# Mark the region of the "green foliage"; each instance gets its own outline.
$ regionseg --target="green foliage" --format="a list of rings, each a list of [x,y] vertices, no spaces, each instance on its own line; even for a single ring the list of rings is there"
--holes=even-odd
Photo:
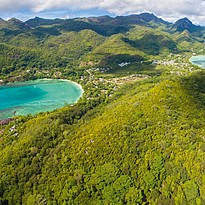
[[[72,107],[68,107],[50,114],[28,119],[20,118],[6,127],[1,135],[1,147],[0,172],[2,177],[0,182],[1,192],[1,200],[6,201],[10,204],[51,204],[55,203],[60,204],[139,204],[147,203],[154,204],[203,204],[204,198],[204,152],[203,148],[204,124],[204,103],[203,99],[204,91],[205,73],[201,72],[182,78],[157,81],[149,80],[128,85],[121,89],[122,94],[113,96],[106,105],[102,102],[94,103],[82,102]],[[9,129],[14,123],[16,127],[17,137]]]
[[[143,27],[136,26],[136,27],[129,31],[128,33],[128,37],[123,40],[128,43],[134,47],[149,55],[158,55],[163,52],[177,52],[177,44],[173,39],[173,37],[169,34],[165,32],[155,29],[154,29]]]
[[[186,181],[183,186],[183,187],[185,194],[186,198],[188,202],[192,200],[195,200],[198,195],[199,197],[198,192],[198,188],[194,181]]]
[[[78,79],[85,88],[85,95],[75,106],[67,106],[49,113],[41,113],[35,116],[17,117],[8,125],[0,127],[0,204],[92,204],[133,204],[205,204],[205,144],[204,140],[205,114],[205,71],[195,72],[188,68],[185,76],[176,72],[171,74],[172,65],[166,66],[161,66],[150,65],[154,58],[164,61],[164,57],[172,59],[173,54],[192,49],[203,48],[202,39],[186,32],[169,34],[170,25],[152,15],[146,14],[139,16],[119,17],[114,18],[106,17],[59,20],[45,20],[37,18],[28,22],[28,25],[13,19],[9,22],[3,21],[0,25],[0,76],[5,82],[48,77]],[[140,81],[121,79],[119,84],[115,83],[116,74],[126,74],[130,72],[150,74],[146,79]],[[109,72],[105,73],[100,72],[100,68],[104,66],[110,68]],[[118,65],[123,62],[130,62],[129,66],[122,68]],[[100,67],[96,72],[95,67]]]

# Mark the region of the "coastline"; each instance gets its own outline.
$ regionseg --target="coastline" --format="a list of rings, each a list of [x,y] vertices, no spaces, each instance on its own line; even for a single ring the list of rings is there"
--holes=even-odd
[[[197,55],[195,56],[191,56],[193,57],[189,58],[189,62],[196,66],[201,67],[199,68],[205,69],[205,59],[205,55]],[[203,58],[204,64],[204,65],[201,65],[193,62],[192,59],[195,59],[200,61],[200,58]]]
[[[55,83],[59,84],[64,83],[68,85],[66,86],[73,87],[73,91],[71,92],[77,92],[78,94],[77,98],[74,100],[67,103],[65,104],[72,106],[78,102],[83,95],[84,91],[84,90],[81,85],[76,82],[70,80],[64,79],[53,79],[43,78],[41,79],[33,80],[29,81],[19,82],[14,83],[0,86],[0,90],[2,87],[2,89],[6,88],[5,89],[14,87],[29,86],[34,86],[40,84],[38,85],[49,84],[55,84]],[[68,91],[64,93],[64,89],[60,87],[57,89],[60,89],[59,92],[63,92],[64,98],[67,98],[67,96],[69,101],[69,91]],[[4,117],[3,118],[3,114],[0,118],[1,119],[5,119],[14,116],[8,115],[8,117]],[[40,112],[53,111],[51,110],[47,110],[45,111],[41,110],[43,111],[38,111]],[[65,105],[64,106],[56,107],[53,110],[60,108],[60,107],[64,107]],[[24,115],[26,114],[21,114],[21,110],[20,113],[17,115]],[[46,81],[50,81],[52,83],[46,83]],[[58,92],[57,90],[54,92]],[[4,109],[3,109],[3,110],[7,111]],[[33,114],[33,113],[30,114],[34,115]],[[4,115],[6,116],[8,114]]]
[[[8,83],[6,84],[0,85],[0,88],[7,87],[11,87],[13,86],[11,85],[16,86],[20,85],[18,86],[27,85],[33,85],[31,84],[35,85],[37,83],[33,83],[31,82],[38,81],[55,81],[53,80],[59,81],[63,81],[68,82],[73,84],[81,90],[81,94],[80,99],[83,96],[84,90],[80,84],[74,81],[73,81],[66,79],[59,79],[43,78],[39,78],[41,79],[32,80],[21,82]]]
[[[47,78],[43,78],[41,79],[35,79],[38,80],[46,80],[44,81],[48,80],[49,81],[56,80],[68,82],[73,84],[81,90],[81,94],[78,100],[73,103],[77,103],[80,98],[82,98],[83,94],[84,94],[84,90],[81,84],[77,83],[77,82],[66,79],[53,79]]]
[[[60,79],[58,80],[65,81],[69,82],[75,85],[79,88],[80,88],[81,92],[81,97],[80,95],[79,99],[82,98],[82,97],[84,93],[84,88],[83,90],[82,85],[77,83],[77,82],[65,79]],[[77,101],[78,101],[78,100],[77,99]],[[75,101],[75,103],[76,103],[76,102]]]

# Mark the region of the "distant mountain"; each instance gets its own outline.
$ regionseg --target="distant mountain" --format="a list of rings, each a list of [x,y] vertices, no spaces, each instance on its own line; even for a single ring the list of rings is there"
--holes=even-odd
[[[184,18],[180,19],[173,24],[172,29],[172,30],[180,32],[183,32],[185,30],[189,31],[191,33],[198,32],[204,30],[205,30],[204,27],[194,25],[188,18]]]
[[[121,19],[121,23],[125,23],[129,25],[132,24],[144,25],[148,25],[147,23],[153,22],[159,24],[164,24],[168,25],[169,23],[159,18],[153,14],[148,13],[144,13],[137,15],[133,14],[135,15],[123,16],[119,16],[113,19],[116,21],[117,21],[119,24]]]
[[[113,18],[107,15],[98,17],[93,17],[83,18],[88,22],[95,23],[93,22],[98,23],[106,23],[112,21]]]
[[[188,50],[196,43],[201,45],[203,41],[204,27],[194,25],[191,21],[186,18],[178,20],[175,24],[170,23],[150,13],[143,13],[138,15],[120,16],[115,17],[105,16],[84,18],[64,19],[45,19],[37,17],[24,22],[14,18],[7,20],[0,19],[0,44],[5,43],[1,50],[2,52],[2,59],[0,67],[14,65],[14,71],[17,66],[24,67],[30,66],[35,67],[64,67],[69,63],[70,66],[86,65],[89,64],[114,67],[121,62],[138,62],[142,60],[147,56],[155,56],[163,54],[164,52],[171,53],[175,53]],[[33,59],[28,61],[23,59]],[[11,52],[14,50],[15,55]]]
[[[43,27],[43,30],[46,30],[47,33],[54,33],[56,36],[58,33],[58,31],[76,31],[78,32],[85,29],[89,29],[94,31],[101,35],[108,36],[119,33],[125,33],[135,25],[157,28],[164,25],[165,30],[172,32],[170,33],[178,32],[182,32],[185,30],[192,34],[198,35],[205,31],[205,27],[194,25],[188,18],[184,18],[180,19],[173,24],[155,16],[153,13],[142,13],[140,14],[135,14],[126,16],[122,16],[112,17],[106,15],[98,17],[79,18],[69,19],[45,19],[37,17],[28,20],[24,22],[13,18],[7,21],[0,19],[0,28],[6,28],[14,30],[15,29],[27,29]],[[52,32],[48,31],[48,26],[50,30],[52,26]],[[39,30],[42,31],[42,29]]]
[[[204,27],[195,25],[187,18],[180,19],[174,23],[175,24],[162,20],[164,19],[159,18],[152,13],[142,13],[140,14],[136,14],[125,16],[110,17],[110,16],[91,17],[85,18],[63,19],[45,19],[36,17],[25,22],[25,24],[32,28],[47,27],[52,27],[55,31],[50,33],[58,33],[57,31],[74,31],[78,32],[85,29],[89,29],[94,31],[101,35],[108,36],[115,34],[121,33],[125,33],[136,25],[144,26],[147,27],[158,28],[162,26],[166,31],[171,33],[178,32],[182,32],[186,30],[193,35],[193,34],[197,36],[201,35],[201,32],[205,31]],[[1,26],[1,21],[0,24]]]
[[[35,19],[30,19],[25,22],[26,24],[33,28],[35,28],[39,26],[48,25],[60,24],[61,23],[65,20],[61,19],[45,19],[37,17],[33,18]]]
[[[92,17],[86,18],[64,19],[44,19],[37,17],[36,17],[25,22],[28,25],[33,28],[35,28],[45,26],[52,26],[60,30],[71,31],[80,31],[84,29],[90,29],[102,35],[107,36],[108,36],[119,33],[124,33],[126,32],[135,25],[139,25],[153,27],[157,27],[161,25],[162,24],[166,26],[170,25],[170,23],[165,21],[160,18],[159,18],[153,14],[147,13],[141,13],[143,14],[136,15],[122,16],[118,16],[114,18],[108,16]]]
[[[25,30],[23,31],[30,29],[30,26],[24,22],[20,21],[19,19],[13,18],[12,18],[7,21],[6,21],[1,18],[0,19],[0,29],[5,28],[5,29],[18,30]]]
[[[164,19],[159,18],[153,14],[147,13],[143,13],[139,15],[139,18],[145,22],[150,22],[151,21],[156,23],[160,23],[168,25],[172,24],[168,22],[163,20]]]
[[[76,22],[81,21],[86,22],[90,24],[99,24],[104,25],[112,23],[114,23],[114,25],[118,24],[125,25],[135,24],[144,25],[152,21],[156,23],[171,24],[167,22],[158,17],[153,14],[147,13],[143,13],[138,15],[118,16],[114,18],[113,18],[107,15],[98,17],[79,18],[71,19],[45,19],[37,17],[33,18],[35,19],[30,19],[27,21],[25,23],[34,28],[40,26],[46,25],[50,25],[59,24],[67,22],[72,22],[73,20]]]

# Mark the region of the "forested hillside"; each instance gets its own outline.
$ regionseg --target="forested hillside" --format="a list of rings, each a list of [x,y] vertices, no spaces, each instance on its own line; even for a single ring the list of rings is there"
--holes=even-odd
[[[193,25],[189,20],[187,24],[187,19],[182,19],[174,24],[169,23],[151,14],[145,13],[143,14],[112,18],[107,16],[92,18],[82,18],[62,20],[58,19],[51,20],[38,18],[31,19],[25,22],[22,22],[16,19],[11,19],[7,21],[3,20],[0,21],[0,50],[1,54],[0,69],[0,76],[5,82],[18,80],[33,79],[41,77],[51,77],[55,76],[53,70],[63,73],[63,77],[68,77],[69,74],[82,75],[87,68],[94,67],[106,67],[110,69],[115,69],[120,67],[117,65],[123,62],[138,63],[142,61],[149,61],[154,59],[159,56],[164,56],[171,53],[176,54],[182,54],[185,52],[190,52],[190,47],[192,52],[199,52],[203,46],[203,39],[205,31],[203,27]],[[192,31],[196,28],[195,32]],[[180,27],[180,29],[174,29]]]
[[[45,113],[40,113],[34,116],[16,116],[6,125],[0,124],[0,205],[18,205],[25,204],[29,205],[74,204],[90,205],[118,204],[171,205],[180,204],[201,205],[205,204],[205,91],[205,71],[191,64],[188,60],[194,52],[198,54],[204,54],[203,48],[204,28],[199,26],[193,33],[194,25],[188,21],[188,25],[183,29],[183,19],[175,24],[168,23],[151,14],[143,14],[112,18],[107,16],[101,17],[64,20],[59,19],[51,20],[37,18],[24,22],[20,22],[15,19],[0,22],[0,84],[17,81],[29,80],[39,78],[58,78],[71,79],[81,84],[84,89],[84,95],[76,104]]]

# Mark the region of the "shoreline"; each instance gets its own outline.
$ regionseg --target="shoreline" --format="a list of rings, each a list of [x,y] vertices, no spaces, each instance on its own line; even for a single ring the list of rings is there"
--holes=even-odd
[[[78,97],[74,100],[67,103],[66,104],[66,105],[56,108],[54,110],[60,108],[64,107],[65,106],[72,106],[77,103],[82,98],[84,93],[84,89],[83,89],[82,85],[81,85],[76,82],[66,79],[57,79],[41,78],[43,79],[29,80],[31,81],[18,82],[10,84],[0,86],[0,90],[1,88],[3,89],[25,86],[34,86],[40,84],[38,85],[49,84],[59,84],[64,83],[68,85],[66,86],[70,86],[73,87],[74,92],[76,92],[78,93]],[[68,99],[69,99],[69,90],[68,92],[64,93],[64,97]],[[1,120],[8,118],[13,117],[13,115],[11,116],[6,117],[6,114],[5,117],[0,117],[0,121]],[[64,90],[61,88],[59,88],[59,92]],[[52,83],[46,83],[46,81],[50,81]],[[38,111],[41,112],[48,112],[46,111]],[[19,115],[26,115],[24,114],[20,114],[19,112]],[[37,113],[35,113],[31,115],[35,115]],[[52,110],[48,110],[48,111],[52,111]]]
[[[56,80],[63,81],[71,83],[75,85],[79,88],[80,88],[81,92],[81,94],[78,100],[73,103],[77,103],[80,98],[82,98],[83,95],[85,91],[84,90],[81,84],[77,83],[77,82],[66,79],[53,79],[47,78],[43,78],[41,79],[35,79],[38,80],[49,80],[47,81]]]
[[[191,58],[189,58],[189,62],[194,65],[200,67],[201,69],[205,69],[205,64],[204,62],[204,65],[200,65],[196,63],[194,63],[191,59],[196,59],[197,60],[201,58],[199,57],[203,57],[204,61],[205,62],[205,55],[196,55],[192,56]]]
[[[78,83],[74,81],[68,80],[67,79],[59,79],[59,80],[61,80],[61,81],[66,81],[71,83],[77,86],[78,88],[80,88],[81,91],[81,96],[80,96],[80,99],[82,96],[84,92],[84,90],[81,84]],[[58,79],[57,79],[58,80]]]
[[[59,79],[43,78],[38,78],[40,79],[25,81],[17,82],[9,83],[1,85],[0,84],[0,88],[5,87],[12,87],[12,85],[16,86],[20,85],[18,86],[27,85],[33,85],[31,84],[35,85],[37,83],[32,83],[34,81],[42,81],[40,80],[49,81],[55,80],[58,81],[63,81],[71,83],[75,85],[81,90],[81,94],[80,99],[83,95],[84,91],[83,86],[78,83],[77,82],[66,79]],[[29,83],[30,81],[31,83]]]

